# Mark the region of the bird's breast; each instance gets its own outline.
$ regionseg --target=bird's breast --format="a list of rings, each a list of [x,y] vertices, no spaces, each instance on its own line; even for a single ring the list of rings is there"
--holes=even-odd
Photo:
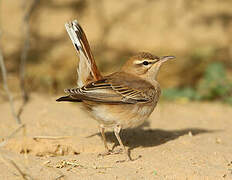
[[[119,124],[123,128],[132,128],[141,125],[150,115],[153,111],[156,105],[156,103],[150,103],[144,104],[146,103],[142,103],[140,104],[129,104],[111,105],[107,104],[101,105],[101,104],[93,106],[90,111],[90,112],[95,119],[102,125],[106,127],[114,127],[114,126]]]

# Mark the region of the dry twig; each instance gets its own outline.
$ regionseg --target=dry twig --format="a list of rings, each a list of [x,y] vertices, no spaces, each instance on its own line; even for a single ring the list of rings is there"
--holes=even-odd
[[[34,140],[43,139],[47,139],[56,140],[70,138],[70,136],[34,136],[33,138]]]
[[[23,27],[25,28],[24,33],[24,44],[21,55],[20,62],[19,70],[20,82],[20,87],[22,95],[23,103],[19,109],[18,113],[16,113],[13,100],[13,96],[12,96],[8,86],[7,79],[7,72],[4,61],[4,59],[0,46],[0,64],[3,80],[3,86],[8,98],[10,105],[12,114],[15,119],[17,123],[21,125],[15,130],[1,143],[0,142],[0,146],[4,146],[8,139],[15,135],[21,128],[25,128],[25,124],[20,124],[22,123],[21,122],[20,116],[23,111],[24,106],[25,106],[28,101],[28,94],[25,88],[25,70],[26,62],[30,45],[30,30],[29,21],[33,11],[35,8],[39,0],[32,0],[32,2],[28,10],[25,14],[24,19],[24,23]],[[28,1],[25,0],[25,6]]]
[[[22,124],[12,132],[7,138],[8,139],[12,137],[18,132],[20,131],[18,130],[22,130],[20,129],[25,128],[25,124]]]
[[[56,180],[63,179],[65,177],[63,173],[62,175],[59,175],[59,176],[54,179]]]
[[[22,124],[12,132],[9,136],[5,138],[3,142],[0,143],[0,147],[4,146],[8,140],[9,139],[14,136],[18,131],[19,133],[19,130],[22,130],[20,129],[25,128],[25,124]]]
[[[6,158],[1,155],[0,156],[1,158],[3,163],[4,163],[9,167],[13,166],[18,172],[24,180],[33,179],[31,176],[23,172],[13,160],[9,159]]]
[[[32,4],[30,6],[28,10],[25,14],[23,21],[24,35],[24,43],[20,59],[19,73],[20,81],[20,86],[23,102],[23,103],[20,108],[17,115],[18,117],[20,116],[22,112],[24,107],[28,101],[29,97],[28,93],[25,87],[25,74],[26,62],[28,58],[28,54],[30,46],[30,28],[29,21],[33,11],[38,3],[39,0],[32,0]],[[24,5],[25,6],[28,1],[25,0]]]
[[[7,94],[10,105],[11,111],[14,118],[18,124],[21,124],[21,120],[20,119],[16,114],[15,107],[14,108],[13,98],[10,91],[8,87],[7,78],[7,71],[5,66],[4,59],[1,49],[1,46],[0,48],[0,63],[2,75],[3,81],[3,86],[6,93]]]

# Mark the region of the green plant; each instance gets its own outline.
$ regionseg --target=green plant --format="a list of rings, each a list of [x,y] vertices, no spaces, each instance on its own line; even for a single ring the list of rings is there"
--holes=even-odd
[[[163,91],[163,95],[164,99],[171,100],[185,99],[188,100],[220,100],[224,102],[232,105],[232,82],[227,78],[226,74],[226,70],[223,64],[218,62],[214,62],[214,63],[209,64],[204,73],[201,80],[198,83],[196,87],[174,88],[166,89]]]
[[[228,98],[229,98],[230,94],[232,90],[232,84],[228,79],[226,76],[226,72],[225,68],[223,64],[218,62],[214,62],[216,63],[209,64],[203,76],[202,80],[200,80],[197,86],[197,90],[198,94],[202,97],[200,98],[206,100],[211,100],[220,99],[224,100]]]
[[[184,99],[191,100],[197,100],[199,98],[196,91],[192,88],[191,87],[187,87],[185,88],[174,88],[164,89],[162,94],[165,99],[170,100]]]

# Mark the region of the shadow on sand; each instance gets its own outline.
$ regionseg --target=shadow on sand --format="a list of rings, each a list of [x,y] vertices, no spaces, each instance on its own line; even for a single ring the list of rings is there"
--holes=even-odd
[[[123,130],[120,134],[120,136],[125,146],[129,146],[129,150],[135,149],[134,148],[142,146],[143,147],[148,147],[157,146],[165,143],[172,140],[176,139],[181,136],[191,133],[193,136],[204,133],[211,133],[216,131],[211,130],[196,128],[189,128],[177,130],[171,130],[151,129],[147,129],[137,128],[135,129],[129,129]],[[113,132],[106,132],[105,134],[108,142],[113,142],[116,144],[113,146],[117,146],[118,144],[117,140]],[[89,137],[95,136],[96,135],[101,136],[101,134],[97,133],[90,136]]]

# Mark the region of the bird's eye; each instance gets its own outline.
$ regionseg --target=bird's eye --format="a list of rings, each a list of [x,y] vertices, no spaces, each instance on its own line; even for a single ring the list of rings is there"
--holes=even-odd
[[[143,65],[148,65],[150,63],[147,61],[143,61]]]

